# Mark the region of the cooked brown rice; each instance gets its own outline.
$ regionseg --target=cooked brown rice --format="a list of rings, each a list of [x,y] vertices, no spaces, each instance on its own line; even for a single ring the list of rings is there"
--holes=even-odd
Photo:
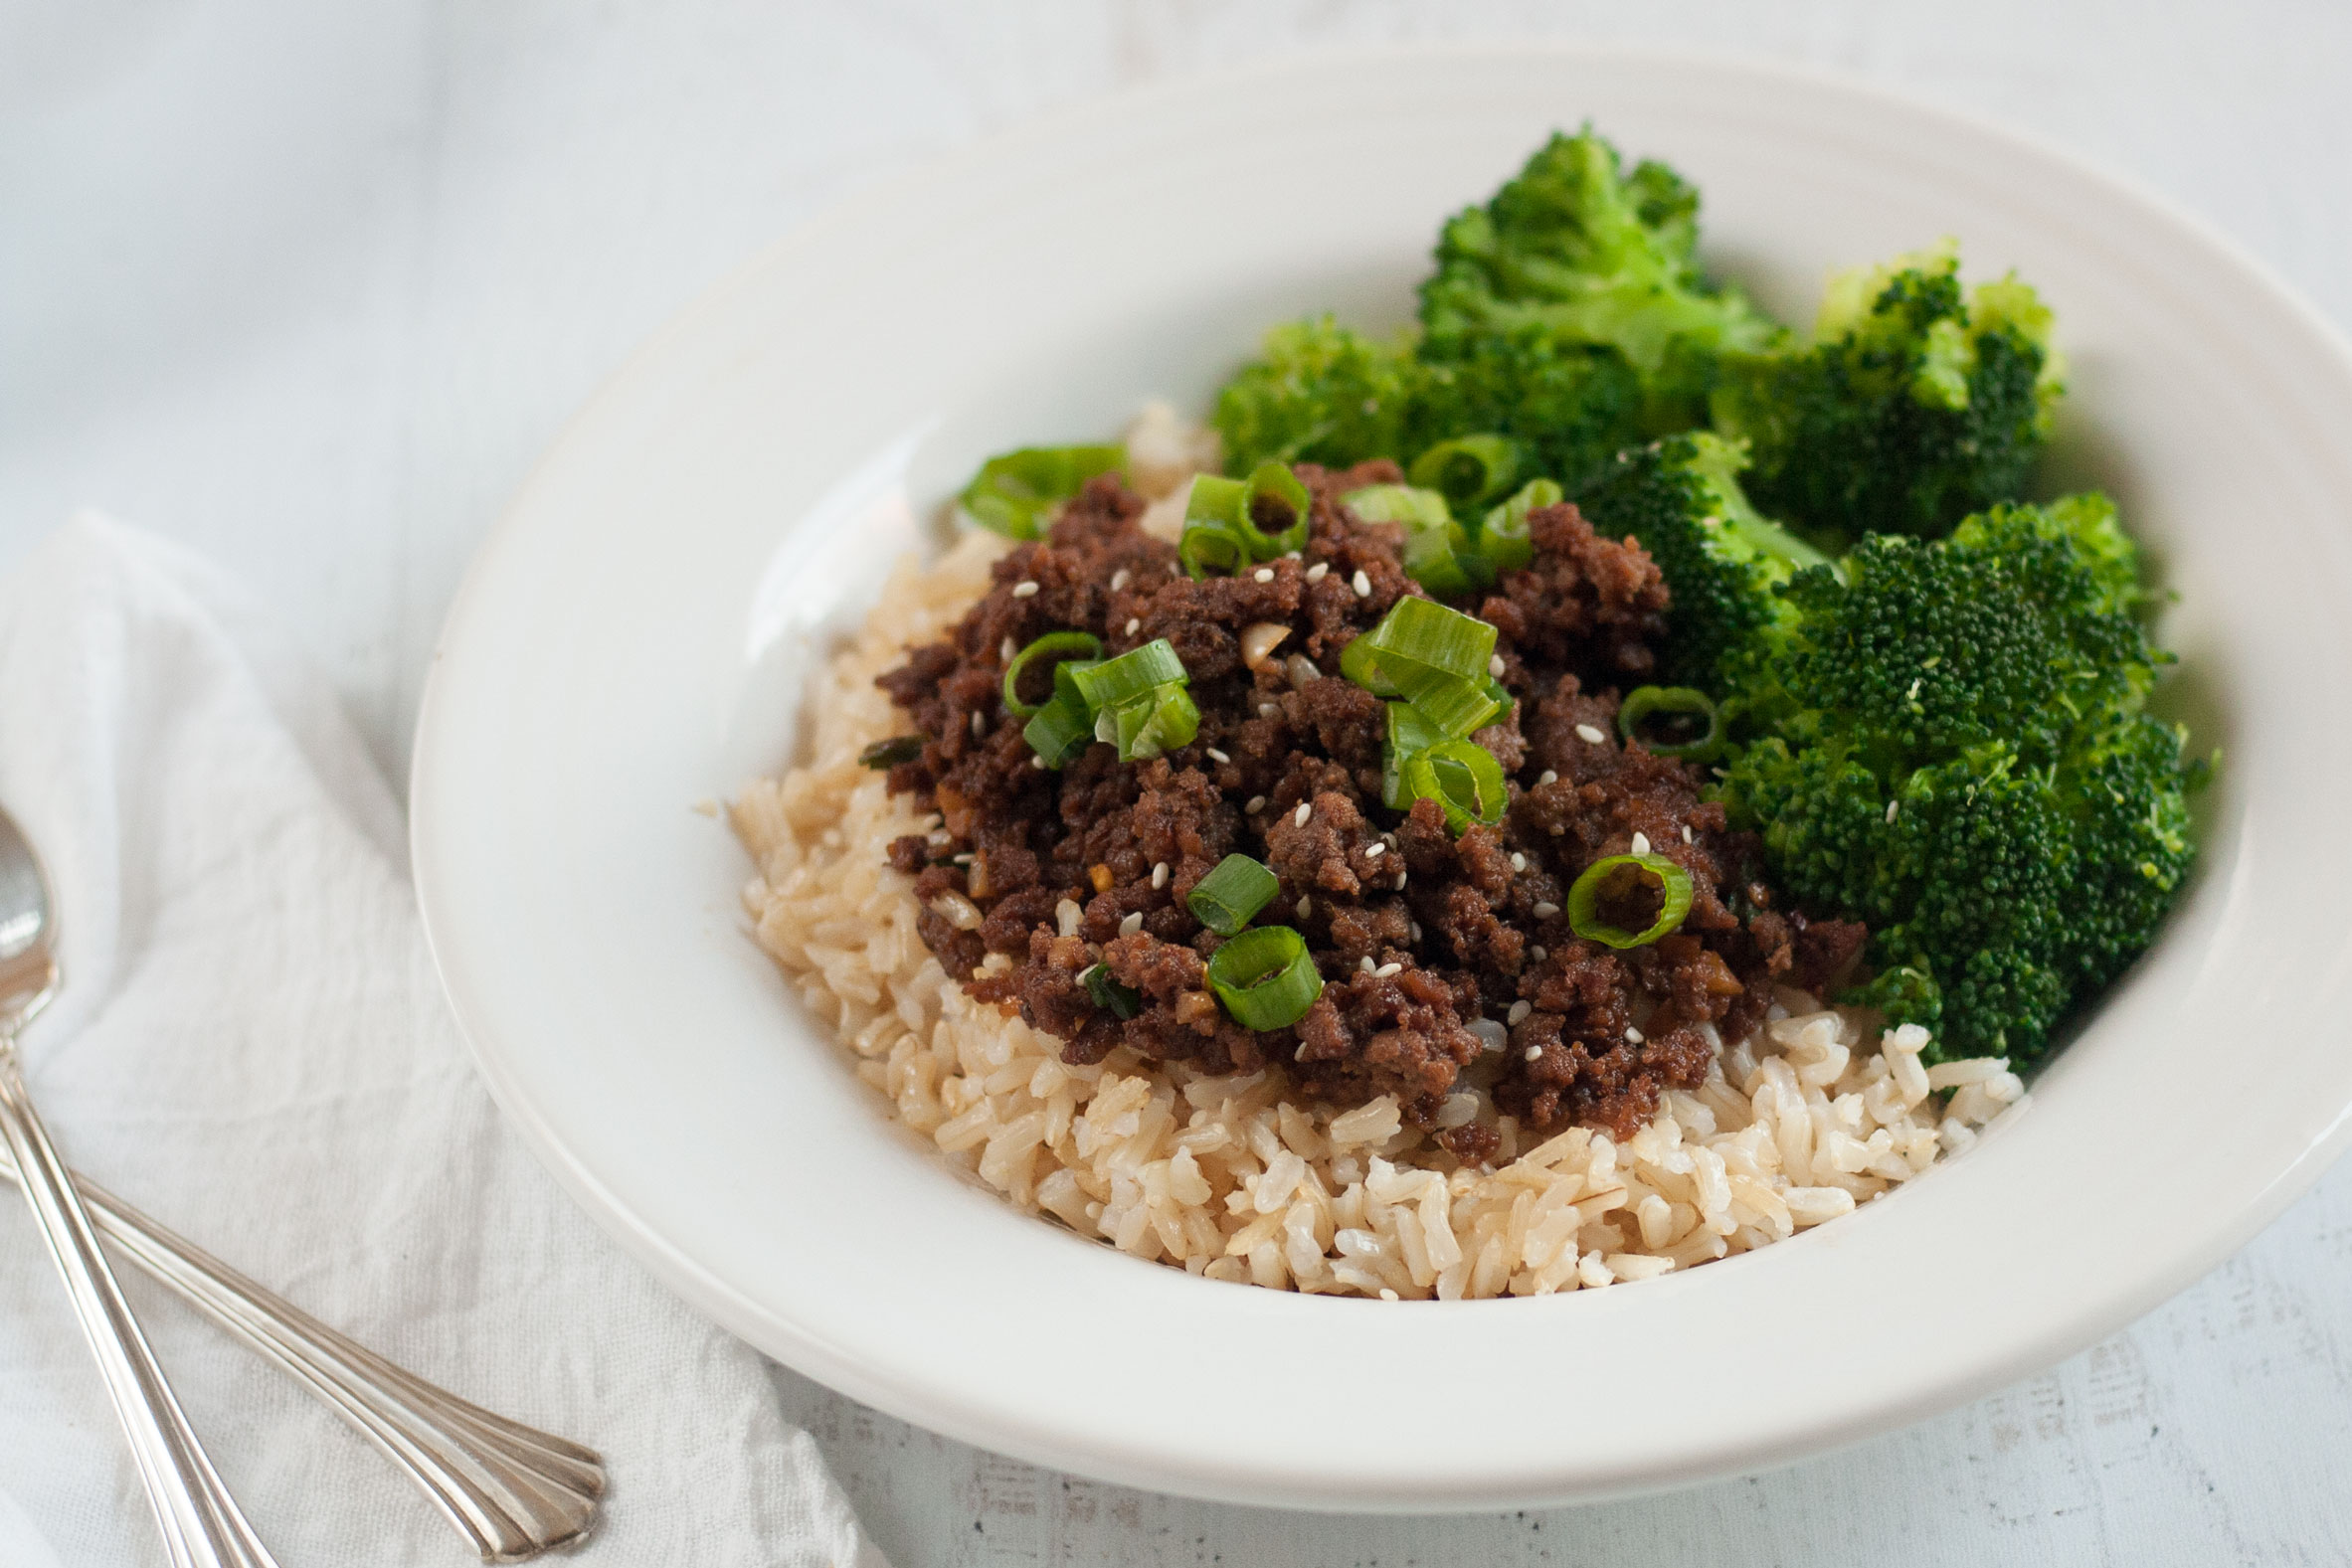
[[[1882,1195],[1976,1139],[1977,1130],[2024,1094],[2003,1058],[1921,1065],[1927,1032],[1909,1025],[1867,1042],[1871,1016],[1785,991],[1757,1036],[1724,1048],[1703,1087],[1666,1093],[1660,1115],[1626,1142],[1580,1127],[1538,1140],[1480,1095],[1457,1095],[1448,1114],[1490,1121],[1501,1137],[1493,1168],[1467,1167],[1401,1120],[1393,1097],[1346,1110],[1289,1104],[1276,1071],[1214,1078],[1119,1052],[1090,1068],[1063,1064],[1058,1040],[964,994],[917,937],[913,880],[885,864],[889,840],[939,825],[857,761],[860,748],[903,727],[873,678],[948,629],[983,593],[1004,540],[975,531],[928,571],[902,563],[849,648],[831,661],[808,700],[809,763],[747,788],[730,813],[759,870],[743,893],[758,939],[904,1121],[1012,1203],[1139,1256],[1219,1280],[1389,1299],[1536,1295],[1642,1279],[1776,1242]],[[1180,479],[1187,451],[1170,421],[1167,464]]]

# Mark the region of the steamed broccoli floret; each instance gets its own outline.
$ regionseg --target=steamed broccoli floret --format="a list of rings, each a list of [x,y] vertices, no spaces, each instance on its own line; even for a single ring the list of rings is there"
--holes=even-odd
[[[2027,470],[2049,436],[2052,408],[2063,391],[2060,362],[2049,346],[2051,315],[2029,286],[2011,276],[1962,293],[1955,247],[1946,245],[1839,275],[1828,285],[1811,346],[1726,356],[1710,402],[1718,430],[1750,440],[1755,464],[1747,485],[1759,506],[1840,545],[1871,531],[1939,537],[1968,513],[2019,495]]]
[[[1696,262],[1698,193],[1668,167],[1648,161],[1624,175],[1615,147],[1588,129],[1574,136],[1555,134],[1488,204],[1461,212],[1441,232],[1435,273],[1421,287],[1422,357],[1439,363],[1463,356],[1467,346],[1498,334],[1537,333],[1559,345],[1589,345],[1620,354],[1645,387],[1649,435],[1697,425],[1716,357],[1728,350],[1763,350],[1785,334],[1735,290],[1709,285]]]
[[[1707,433],[1691,433],[1620,452],[1573,497],[1587,520],[1608,537],[1636,536],[1659,565],[1671,594],[1662,673],[1674,683],[1717,689],[1720,661],[1758,629],[1794,613],[1792,606],[1773,592],[1797,570],[1822,564],[1826,557],[1756,511],[1741,490],[1738,475],[1747,462],[1743,448]]]
[[[1440,234],[1434,274],[1421,286],[1421,331],[1415,344],[1381,344],[1324,318],[1278,327],[1267,337],[1262,359],[1243,369],[1220,394],[1215,416],[1232,472],[1272,457],[1346,464],[1380,455],[1407,462],[1440,441],[1483,433],[1512,436],[1525,451],[1525,471],[1572,484],[1625,444],[1703,424],[1717,357],[1729,350],[1761,351],[1786,335],[1735,291],[1711,288],[1694,261],[1698,195],[1663,164],[1644,163],[1625,175],[1609,143],[1589,133],[1554,136],[1490,203],[1458,214]]]
[[[1407,445],[1405,432],[1419,371],[1406,342],[1381,343],[1326,317],[1275,326],[1263,339],[1263,358],[1245,367],[1220,392],[1214,413],[1229,467],[1244,474],[1265,460],[1312,461],[1343,467],[1375,455],[1398,456]]]
[[[1934,1026],[1940,1055],[2037,1057],[2070,1007],[2112,979],[2152,939],[2192,863],[2181,734],[2143,711],[2164,655],[2140,626],[2135,555],[2103,496],[2079,496],[2046,507],[2006,506],[1967,520],[1942,543],[1875,535],[1837,565],[1798,572],[1782,592],[1793,613],[1758,633],[1731,661],[1733,724],[1769,735],[1744,747],[1725,771],[1720,792],[1736,823],[1761,831],[1776,882],[1804,907],[1868,921],[1880,978],[1862,995],[1894,1016]]]

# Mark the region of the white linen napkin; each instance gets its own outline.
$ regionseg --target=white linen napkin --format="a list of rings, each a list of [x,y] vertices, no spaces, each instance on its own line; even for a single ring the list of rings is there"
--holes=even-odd
[[[61,911],[65,990],[25,1040],[31,1086],[70,1161],[119,1195],[338,1327],[464,1397],[602,1450],[612,1481],[602,1530],[573,1561],[593,1564],[883,1568],[807,1435],[787,1426],[756,1353],[688,1312],[591,1225],[500,1124],[464,1053],[428,957],[410,890],[399,809],[329,695],[217,571],[168,543],[92,517],[57,533],[0,588],[0,797],[47,859]],[[458,1534],[366,1444],[286,1380],[125,1268],[124,1283],[195,1426],[256,1527],[287,1568],[474,1561]],[[20,1199],[0,1187],[0,1563],[16,1568],[108,1568],[163,1561],[147,1505],[67,1299]]]

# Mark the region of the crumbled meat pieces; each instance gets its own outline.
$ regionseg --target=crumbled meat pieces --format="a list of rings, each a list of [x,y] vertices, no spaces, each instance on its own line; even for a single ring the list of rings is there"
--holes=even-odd
[[[1432,800],[1397,814],[1380,803],[1385,715],[1380,700],[1337,674],[1343,649],[1416,588],[1400,568],[1401,529],[1357,522],[1336,499],[1357,486],[1399,479],[1392,463],[1334,473],[1300,464],[1314,501],[1307,547],[1258,573],[1190,580],[1169,545],[1140,531],[1143,502],[1110,476],[1092,481],[1043,539],[1017,545],[996,564],[993,588],[945,640],[916,649],[880,682],[924,740],[920,756],[890,769],[889,785],[940,812],[940,829],[895,840],[888,860],[914,879],[920,935],[952,975],[1063,1042],[1068,1061],[1098,1063],[1116,1049],[1222,1073],[1278,1066],[1300,1093],[1342,1104],[1385,1093],[1460,1160],[1479,1162],[1498,1146],[1491,1123],[1439,1124],[1439,1108],[1485,1049],[1472,1020],[1508,1022],[1510,1046],[1479,1069],[1498,1109],[1540,1131],[1578,1120],[1626,1136],[1654,1113],[1662,1090],[1700,1083],[1719,1043],[1756,1025],[1776,983],[1828,987],[1856,967],[1864,928],[1774,909],[1754,840],[1728,831],[1697,769],[1616,741],[1617,689],[1647,674],[1668,600],[1656,566],[1637,544],[1598,538],[1571,505],[1532,513],[1536,558],[1472,610],[1493,622],[1514,711],[1476,735],[1512,781],[1503,820],[1453,833]],[[1112,655],[1165,635],[1184,661],[1201,722],[1194,743],[1133,766],[1099,743],[1059,772],[1036,769],[1000,694],[1005,652],[1060,628],[1094,632]],[[1219,943],[1184,903],[1202,876],[1234,850],[1267,863],[1282,886],[1260,921],[1299,929],[1327,983],[1295,1026],[1256,1032],[1234,1023],[1215,1000],[1205,969]],[[1678,933],[1623,954],[1576,937],[1563,913],[1568,886],[1598,857],[1628,852],[1637,835],[1692,874],[1695,900]],[[1085,975],[1098,964],[1140,998],[1132,1019],[1096,1004]],[[1277,654],[1244,663],[1244,631],[1281,627]],[[1637,879],[1618,891],[1629,921],[1657,894]],[[1014,961],[981,978],[972,971],[993,952]],[[1051,676],[1037,669],[1022,694],[1041,701]]]

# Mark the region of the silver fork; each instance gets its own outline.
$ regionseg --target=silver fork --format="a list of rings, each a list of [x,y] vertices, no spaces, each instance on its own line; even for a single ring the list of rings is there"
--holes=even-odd
[[[152,1354],[96,1242],[101,1233],[138,1266],[285,1370],[371,1440],[433,1500],[487,1561],[514,1561],[584,1537],[595,1525],[605,1484],[601,1458],[591,1450],[504,1419],[446,1392],[343,1336],[67,1169],[29,1101],[16,1058],[15,1037],[58,988],[49,889],[38,859],[7,812],[0,810],[0,1173],[21,1184],[30,1200],[105,1377],[176,1568],[274,1568],[202,1450]]]

